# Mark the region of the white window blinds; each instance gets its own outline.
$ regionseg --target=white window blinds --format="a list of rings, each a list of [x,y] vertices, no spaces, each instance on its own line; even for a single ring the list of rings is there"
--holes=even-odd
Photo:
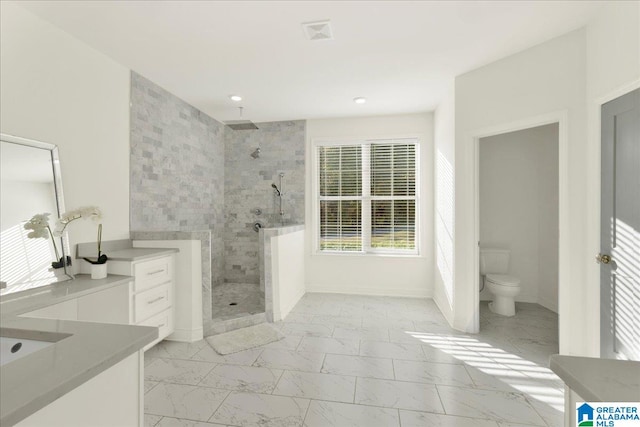
[[[417,215],[416,160],[417,140],[370,141],[349,145],[320,145],[317,149],[318,166],[319,246],[320,251],[379,252],[416,252],[417,231],[416,220]]]
[[[371,248],[406,249],[412,250],[416,248],[415,242],[416,224],[416,197],[415,144],[396,144],[372,143],[371,150]]]
[[[332,147],[319,147],[320,232],[321,238],[320,246],[322,250],[353,251],[362,251],[362,146],[334,146]]]

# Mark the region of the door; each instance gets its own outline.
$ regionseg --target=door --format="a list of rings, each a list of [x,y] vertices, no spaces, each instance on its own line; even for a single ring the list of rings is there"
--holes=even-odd
[[[597,258],[601,266],[601,357],[640,360],[640,94],[640,88],[612,101],[602,106],[601,149],[602,166],[601,173],[601,252]]]

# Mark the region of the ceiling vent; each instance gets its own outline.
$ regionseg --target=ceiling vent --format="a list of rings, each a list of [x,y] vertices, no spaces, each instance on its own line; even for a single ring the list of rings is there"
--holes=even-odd
[[[324,21],[320,21],[304,23],[302,25],[304,31],[307,38],[312,41],[323,40],[332,40],[333,38],[330,22],[328,19]]]

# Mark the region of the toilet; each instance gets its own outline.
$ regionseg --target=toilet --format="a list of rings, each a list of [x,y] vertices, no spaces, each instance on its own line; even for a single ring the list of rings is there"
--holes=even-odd
[[[520,293],[520,280],[516,277],[508,275],[510,252],[509,250],[485,248],[480,250],[480,273],[484,277],[485,285],[494,296],[493,301],[489,303],[489,309],[494,313],[505,316],[515,316],[515,297]]]

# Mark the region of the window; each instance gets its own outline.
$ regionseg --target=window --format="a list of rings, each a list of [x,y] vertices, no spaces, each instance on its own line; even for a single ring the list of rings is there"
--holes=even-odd
[[[417,139],[396,140],[378,140],[347,144],[320,144],[316,145],[317,170],[318,248],[321,252],[392,253],[417,253],[417,229],[416,224],[418,200],[416,181]]]

